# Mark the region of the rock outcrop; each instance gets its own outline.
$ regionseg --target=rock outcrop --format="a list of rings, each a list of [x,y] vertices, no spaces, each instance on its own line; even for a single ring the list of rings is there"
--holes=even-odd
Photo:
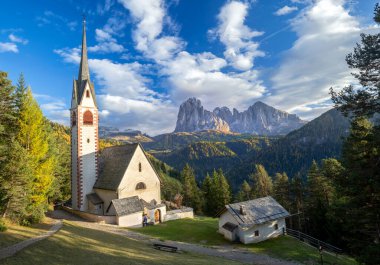
[[[226,107],[217,107],[211,112],[204,109],[199,99],[194,98],[190,98],[180,105],[175,132],[192,132],[206,130],[216,130],[226,132],[249,133],[259,135],[282,135],[299,128],[305,124],[306,122],[300,119],[297,115],[288,113],[274,108],[259,101],[254,104],[244,111],[240,112],[234,108],[232,112]]]

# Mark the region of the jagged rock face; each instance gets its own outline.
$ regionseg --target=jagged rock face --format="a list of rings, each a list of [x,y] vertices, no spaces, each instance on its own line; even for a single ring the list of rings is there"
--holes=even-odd
[[[206,130],[217,130],[225,132],[229,132],[230,131],[228,123],[215,115],[211,112],[203,109],[200,100],[195,98],[191,98],[181,104],[178,115],[176,127],[175,132],[190,132]]]
[[[228,107],[215,108],[213,112],[205,111],[199,99],[194,98],[190,98],[181,105],[178,115],[177,124],[175,132],[191,132],[211,129],[212,130],[218,130],[226,132],[250,133],[260,135],[277,135],[286,134],[291,131],[299,128],[306,123],[294,114],[290,114],[286,112],[276,109],[261,102],[257,102],[245,111],[241,112],[235,109],[231,112]]]

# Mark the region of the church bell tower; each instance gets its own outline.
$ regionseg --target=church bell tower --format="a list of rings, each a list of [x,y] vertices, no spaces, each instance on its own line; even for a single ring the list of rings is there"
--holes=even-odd
[[[72,198],[72,208],[76,210],[87,211],[88,205],[86,195],[91,193],[97,177],[97,164],[98,142],[98,111],[95,92],[94,85],[90,80],[90,75],[88,63],[86,40],[86,22],[84,19],[83,24],[82,43],[81,58],[78,79],[73,81],[73,87],[70,114],[71,112],[71,176]]]

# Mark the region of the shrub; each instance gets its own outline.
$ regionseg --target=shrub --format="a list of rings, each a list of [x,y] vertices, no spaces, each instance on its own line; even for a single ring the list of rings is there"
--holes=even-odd
[[[4,221],[1,219],[0,220],[0,232],[4,232],[8,229],[7,228]]]

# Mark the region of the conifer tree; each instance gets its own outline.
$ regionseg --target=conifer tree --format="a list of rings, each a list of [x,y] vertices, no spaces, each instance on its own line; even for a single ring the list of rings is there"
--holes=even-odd
[[[305,184],[300,174],[296,174],[294,178],[292,179],[291,184],[291,194],[293,202],[293,206],[291,212],[295,213],[297,215],[291,219],[295,219],[293,223],[296,224],[296,229],[300,230],[302,231],[304,227],[304,208],[305,188]]]
[[[215,214],[220,210],[225,207],[225,205],[229,204],[231,200],[231,196],[230,187],[228,182],[221,168],[214,174],[213,183],[213,187],[216,187],[215,191],[216,191],[213,197],[215,197]]]
[[[28,162],[28,166],[31,170],[32,186],[30,199],[30,203],[27,209],[29,216],[29,221],[33,222],[37,222],[42,219],[44,212],[47,208],[48,201],[47,198],[53,181],[53,177],[55,161],[53,156],[49,155],[49,138],[47,132],[46,123],[43,114],[34,98],[30,89],[27,89],[26,93],[22,98],[19,111],[19,131],[17,137],[17,139],[20,144],[26,151]]]
[[[275,179],[273,183],[273,196],[276,200],[278,202],[286,209],[290,212],[291,206],[290,208],[291,203],[290,192],[290,186],[289,179],[286,173],[284,172],[282,173],[276,173]]]
[[[253,186],[252,191],[253,198],[258,198],[268,196],[272,194],[273,187],[272,180],[265,169],[263,165],[258,164],[256,165],[255,166],[256,172],[253,174],[251,174],[251,178],[253,182]]]
[[[184,196],[183,197],[183,204],[192,207],[196,213],[201,213],[202,211],[203,203],[203,199],[201,195],[201,192],[197,185],[195,178],[194,170],[188,165],[190,164],[186,164],[181,173],[182,177],[183,189]]]
[[[208,172],[202,183],[202,190],[204,198],[204,213],[208,215],[210,215],[212,214],[212,210],[214,206],[213,200],[214,201],[212,190],[213,192],[212,184],[213,186],[212,180]]]
[[[238,202],[244,201],[251,200],[252,196],[252,190],[249,184],[246,180],[244,180],[241,186],[239,191],[236,196],[235,201]]]

